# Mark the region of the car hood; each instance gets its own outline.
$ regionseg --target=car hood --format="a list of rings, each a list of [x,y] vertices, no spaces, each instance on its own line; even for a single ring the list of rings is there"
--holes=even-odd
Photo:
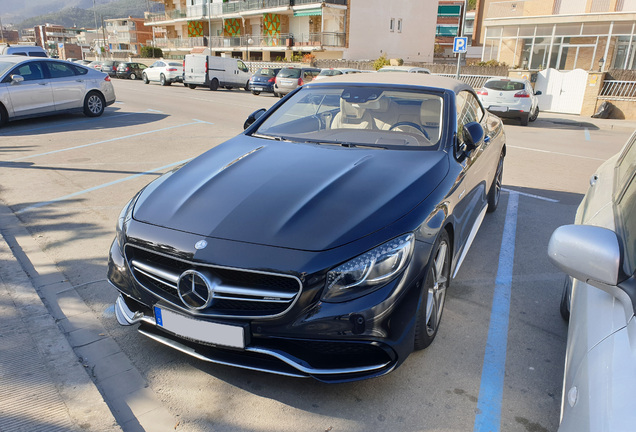
[[[280,247],[313,251],[327,250],[356,240],[379,230],[397,221],[426,198],[447,174],[449,165],[446,153],[439,151],[415,151],[349,148],[339,146],[278,142],[240,135],[193,160],[180,169],[159,179],[147,187],[137,201],[133,214],[134,220],[203,236]]]

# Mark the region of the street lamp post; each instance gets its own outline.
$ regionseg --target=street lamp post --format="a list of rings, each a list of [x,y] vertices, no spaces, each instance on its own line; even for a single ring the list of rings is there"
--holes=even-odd
[[[252,38],[248,38],[246,42],[247,44],[246,51],[247,49],[247,62],[250,62],[250,59],[249,46],[254,43],[253,39]]]

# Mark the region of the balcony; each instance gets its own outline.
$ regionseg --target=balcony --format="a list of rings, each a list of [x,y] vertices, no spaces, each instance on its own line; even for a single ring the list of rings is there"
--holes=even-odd
[[[145,17],[145,23],[148,24],[159,22],[161,22],[187,18],[187,13],[184,11],[176,9],[178,10],[167,11],[160,13],[147,13]]]
[[[222,14],[234,14],[242,12],[264,9],[285,8],[292,5],[292,0],[247,0],[243,1],[237,1],[222,3]],[[318,0],[313,1],[318,3]]]
[[[298,5],[310,4],[319,3],[317,4],[323,3],[345,5],[347,4],[347,0],[293,0],[293,5],[300,6]]]

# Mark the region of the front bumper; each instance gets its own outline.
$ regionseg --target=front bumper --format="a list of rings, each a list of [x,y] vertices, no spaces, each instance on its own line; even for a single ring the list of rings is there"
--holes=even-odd
[[[312,377],[323,382],[344,382],[380,376],[391,371],[404,361],[413,348],[415,318],[421,290],[419,283],[422,262],[415,257],[424,255],[428,257],[428,243],[416,242],[420,249],[402,275],[377,291],[347,302],[327,303],[320,300],[325,278],[313,277],[304,279],[297,298],[285,309],[268,316],[232,316],[217,310],[208,315],[189,310],[172,297],[149,289],[147,281],[130,268],[132,259],[125,258],[114,240],[109,259],[108,280],[121,292],[115,307],[118,322],[123,325],[139,325],[138,331],[147,337],[205,361],[248,369],[296,377]],[[196,320],[230,326],[242,326],[245,330],[245,346],[239,348],[201,341],[169,331],[157,323],[156,308]],[[269,255],[258,250],[256,254],[261,260]],[[188,259],[187,265],[196,266],[198,262]],[[232,251],[226,248],[225,255],[232,255]],[[282,257],[283,261],[290,262],[292,258]]]

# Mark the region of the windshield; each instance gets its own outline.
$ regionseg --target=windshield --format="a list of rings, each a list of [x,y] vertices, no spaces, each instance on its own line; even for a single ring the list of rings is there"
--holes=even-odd
[[[278,70],[277,69],[267,68],[262,68],[257,71],[256,75],[271,77],[275,77],[277,73]]]
[[[505,80],[498,81],[491,81],[484,83],[484,87],[489,89],[503,91],[518,91],[524,89],[524,84],[521,82],[517,82]]]
[[[371,87],[357,86],[343,87],[337,84],[330,86],[306,86],[292,96],[267,118],[257,130],[253,132],[253,136],[283,141],[306,142],[322,144],[332,144],[354,147],[360,146],[385,148],[416,147],[428,149],[437,148],[440,142],[443,125],[442,109],[443,105],[441,94],[390,87]]]
[[[281,78],[300,78],[300,69],[284,69],[279,72],[278,77]]]
[[[331,76],[340,75],[344,73],[338,70],[322,70],[319,75],[324,76]]]
[[[12,67],[15,66],[15,63],[9,62],[4,62],[0,61],[0,75],[2,75]]]

